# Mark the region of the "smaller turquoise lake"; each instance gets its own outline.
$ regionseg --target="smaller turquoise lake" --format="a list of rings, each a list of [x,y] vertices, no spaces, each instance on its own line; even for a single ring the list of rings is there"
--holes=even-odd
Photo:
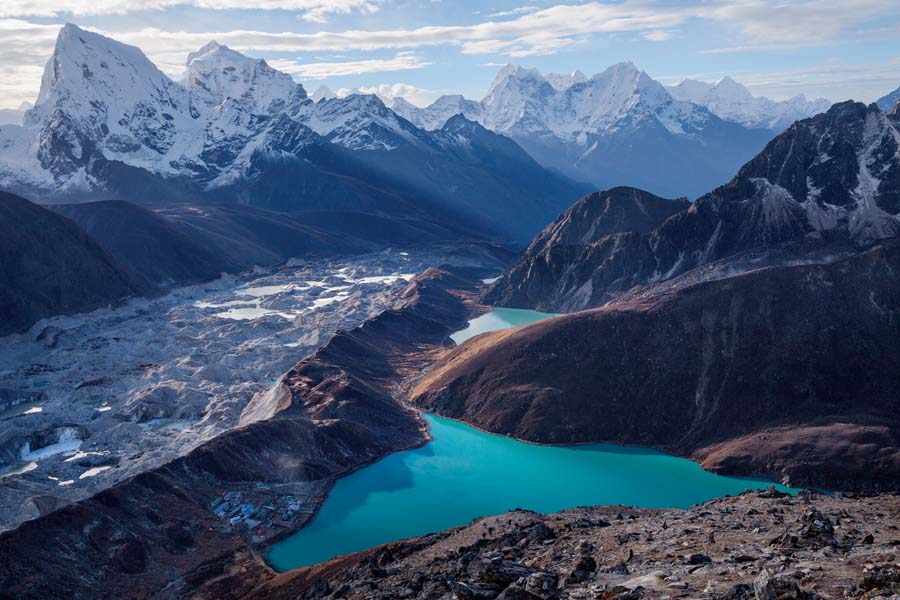
[[[620,504],[652,508],[685,508],[714,498],[769,486],[769,482],[719,476],[703,471],[697,463],[650,450],[599,444],[566,447],[529,445],[510,438],[483,433],[459,422],[426,415],[433,441],[418,449],[395,453],[338,481],[318,514],[308,526],[273,547],[267,559],[279,571],[315,564],[340,555],[369,548],[380,544],[466,524],[478,517],[501,513],[517,507],[548,513],[583,505]]]
[[[458,345],[471,338],[482,333],[516,327],[559,315],[548,313],[544,313],[531,310],[507,308],[494,308],[489,312],[470,321],[466,328],[457,332],[449,337]]]

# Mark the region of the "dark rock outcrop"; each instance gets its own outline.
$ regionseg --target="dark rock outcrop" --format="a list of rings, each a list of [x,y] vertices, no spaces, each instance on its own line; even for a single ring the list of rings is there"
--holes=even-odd
[[[223,272],[233,272],[245,266],[231,261],[214,247],[198,236],[189,234],[184,228],[150,210],[127,202],[110,200],[97,202],[52,206],[53,210],[73,220],[108,252],[133,277],[140,280],[148,287],[168,286],[173,284],[199,282],[213,279]]]
[[[14,195],[0,192],[0,335],[21,331],[29,327],[41,318],[57,314],[70,314],[89,310],[147,292],[149,288],[124,270],[112,257],[71,220]]]
[[[900,479],[900,421],[897,417],[895,391],[900,385],[900,282],[900,243],[892,241],[861,254],[830,263],[761,269],[737,276],[643,296],[603,308],[561,316],[516,329],[483,334],[454,349],[419,381],[411,396],[416,405],[491,431],[541,443],[609,442],[649,446],[697,459],[708,469],[743,475],[761,475],[834,489],[897,490]]]
[[[507,306],[546,306],[559,310],[571,304],[578,305],[582,295],[591,293],[590,287],[578,289],[584,282],[584,249],[597,243],[608,235],[629,232],[639,234],[649,233],[669,217],[688,208],[690,204],[686,199],[668,200],[633,188],[620,187],[584,196],[538,235],[501,280],[494,284],[485,297],[486,303]]]

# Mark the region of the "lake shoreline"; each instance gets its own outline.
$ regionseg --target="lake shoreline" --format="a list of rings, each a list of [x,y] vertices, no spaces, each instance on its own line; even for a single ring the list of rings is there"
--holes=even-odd
[[[726,477],[703,471],[697,463],[651,449],[598,443],[593,446],[541,446],[478,430],[465,423],[436,415],[422,414],[430,426],[432,450],[425,452],[410,450],[395,452],[338,479],[317,515],[294,534],[271,547],[266,559],[273,570],[282,573],[397,541],[455,527],[518,507],[544,515],[583,506],[622,506],[658,510],[687,510],[692,506],[755,489],[779,488],[781,493],[797,493],[768,480]],[[536,480],[535,473],[550,473]]]

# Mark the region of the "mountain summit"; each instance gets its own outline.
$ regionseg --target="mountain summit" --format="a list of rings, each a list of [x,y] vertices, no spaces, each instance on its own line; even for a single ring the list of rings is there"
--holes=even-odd
[[[751,128],[760,128],[781,131],[796,121],[825,111],[831,106],[831,102],[823,98],[809,100],[801,94],[785,101],[778,102],[762,97],[754,97],[745,86],[726,76],[715,84],[687,79],[677,85],[667,88],[673,97],[705,107],[722,119],[738,123]]]
[[[437,128],[454,114],[462,114],[492,130],[512,137],[541,164],[602,188],[625,184],[639,187],[658,194],[676,196],[694,196],[728,180],[742,163],[759,151],[773,134],[769,131],[753,129],[722,119],[705,107],[674,98],[665,87],[628,61],[612,66],[588,79],[578,71],[567,76],[541,74],[538,70],[508,65],[499,72],[485,97],[479,103],[447,95],[424,109],[404,106],[395,109],[422,128]]]
[[[232,100],[242,104],[250,112],[262,114],[274,114],[306,98],[306,91],[287,74],[273,69],[263,59],[253,59],[213,41],[199,50],[188,55],[184,83],[191,95],[192,102],[209,106],[218,105],[227,100]]]
[[[334,211],[348,211],[360,219],[387,219],[414,238],[480,236],[525,241],[587,188],[543,168],[519,148],[479,125],[447,131],[423,131],[385,106],[377,96],[352,94],[338,99],[324,90],[315,103],[289,75],[213,41],[188,56],[184,79],[176,83],[160,71],[139,49],[68,24],[60,31],[52,57],[47,63],[38,101],[22,126],[0,126],[0,186],[56,201],[113,198],[156,204],[190,201],[230,202],[305,214],[306,218],[334,223]],[[354,222],[346,213],[341,222]],[[503,148],[497,156],[486,153]]]

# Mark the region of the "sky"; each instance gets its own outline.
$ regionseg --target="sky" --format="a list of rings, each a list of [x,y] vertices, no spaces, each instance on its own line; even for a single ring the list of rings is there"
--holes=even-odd
[[[422,106],[443,93],[460,93],[474,99],[482,98],[499,68],[506,62],[560,74],[578,69],[591,76],[612,64],[628,60],[667,86],[688,77],[713,82],[728,74],[756,94],[782,100],[800,93],[838,101],[850,98],[870,102],[900,86],[900,0],[656,0],[613,2],[569,2],[555,0],[0,0],[0,109],[35,100],[42,73],[60,26],[68,21],[139,47],[165,72],[177,79],[182,74],[186,55],[212,39],[254,57],[264,58],[274,67],[289,73],[311,93],[321,85],[401,96]]]

